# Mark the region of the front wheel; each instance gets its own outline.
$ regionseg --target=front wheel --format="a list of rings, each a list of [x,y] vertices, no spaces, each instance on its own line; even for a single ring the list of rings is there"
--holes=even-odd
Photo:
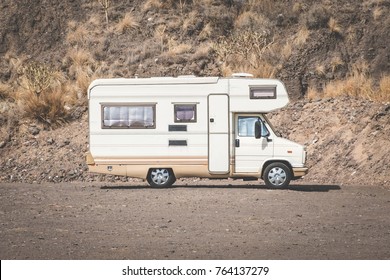
[[[176,180],[172,170],[171,169],[161,168],[153,168],[152,170],[151,168],[147,176],[147,180],[150,186],[155,187],[168,187],[172,185],[175,181]]]
[[[282,163],[273,163],[269,165],[268,165],[264,171],[263,178],[264,181],[267,187],[272,188],[286,188],[289,184],[292,177],[289,167]]]

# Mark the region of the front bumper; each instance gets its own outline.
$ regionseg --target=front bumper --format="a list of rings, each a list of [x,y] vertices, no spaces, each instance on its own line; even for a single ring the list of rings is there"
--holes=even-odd
[[[293,170],[293,174],[294,178],[299,178],[307,174],[308,172],[308,168],[306,167],[301,167],[297,168],[292,168]]]

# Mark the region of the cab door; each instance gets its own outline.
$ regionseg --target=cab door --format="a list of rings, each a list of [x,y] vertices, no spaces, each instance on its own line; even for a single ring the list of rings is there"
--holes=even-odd
[[[235,155],[235,173],[259,173],[262,166],[265,161],[273,157],[274,153],[274,149],[272,137],[266,124],[260,115],[252,114],[235,114],[235,141],[234,145]],[[263,129],[262,128],[263,137],[256,139],[255,134],[255,123],[260,121]],[[264,137],[268,134],[268,137]]]

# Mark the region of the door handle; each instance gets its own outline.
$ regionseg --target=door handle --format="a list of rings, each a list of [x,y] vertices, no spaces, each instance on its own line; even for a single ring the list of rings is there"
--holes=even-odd
[[[240,147],[240,139],[235,139],[235,147]]]

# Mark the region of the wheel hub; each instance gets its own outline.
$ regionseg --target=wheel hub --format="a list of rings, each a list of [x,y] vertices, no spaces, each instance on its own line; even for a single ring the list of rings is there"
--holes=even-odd
[[[276,168],[271,169],[268,177],[271,183],[275,185],[281,185],[285,182],[286,178],[286,174],[284,170],[280,168]]]

